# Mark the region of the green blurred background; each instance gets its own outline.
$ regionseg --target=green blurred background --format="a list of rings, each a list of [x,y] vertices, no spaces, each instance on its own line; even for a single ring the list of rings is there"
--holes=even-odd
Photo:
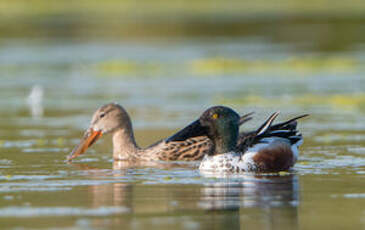
[[[361,0],[342,1],[338,0],[282,0],[272,1],[260,0],[256,1],[222,0],[172,0],[168,1],[158,0],[152,1],[148,0],[136,1],[129,0],[119,1],[115,0],[95,1],[82,0],[76,1],[12,0],[1,0],[0,5],[0,38],[71,39],[79,39],[83,40],[104,39],[116,40],[125,39],[175,38],[216,37],[262,37],[276,43],[288,42],[295,43],[304,47],[322,51],[333,51],[353,49],[358,43],[363,43],[365,39],[365,3]]]

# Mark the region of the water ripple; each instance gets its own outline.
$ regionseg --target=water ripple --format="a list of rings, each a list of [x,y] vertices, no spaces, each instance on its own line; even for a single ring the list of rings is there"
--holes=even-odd
[[[82,208],[62,207],[20,207],[14,206],[12,207],[0,208],[0,217],[36,217],[59,216],[104,216],[115,215],[129,212],[129,209],[125,207],[102,207],[91,209]]]

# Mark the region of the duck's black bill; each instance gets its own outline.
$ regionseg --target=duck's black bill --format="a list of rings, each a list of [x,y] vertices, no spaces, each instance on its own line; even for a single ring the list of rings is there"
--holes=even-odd
[[[179,141],[184,141],[190,138],[200,136],[206,136],[207,132],[205,127],[202,126],[200,121],[198,120],[196,120],[186,127],[179,131],[177,133],[170,137],[166,139],[166,142]]]

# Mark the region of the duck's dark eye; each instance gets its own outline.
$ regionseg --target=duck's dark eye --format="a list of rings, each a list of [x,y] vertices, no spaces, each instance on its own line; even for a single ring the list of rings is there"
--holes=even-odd
[[[105,115],[105,113],[101,113],[103,114],[100,114],[99,118],[103,118]]]

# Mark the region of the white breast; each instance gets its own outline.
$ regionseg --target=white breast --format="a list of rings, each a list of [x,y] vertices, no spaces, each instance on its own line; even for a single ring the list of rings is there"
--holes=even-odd
[[[230,152],[228,153],[211,156],[207,155],[205,155],[200,165],[199,169],[203,171],[220,172],[224,172],[237,173],[245,171],[255,171],[256,167],[254,162],[251,158],[256,154],[252,153],[246,153],[242,156],[241,154],[234,152]]]

